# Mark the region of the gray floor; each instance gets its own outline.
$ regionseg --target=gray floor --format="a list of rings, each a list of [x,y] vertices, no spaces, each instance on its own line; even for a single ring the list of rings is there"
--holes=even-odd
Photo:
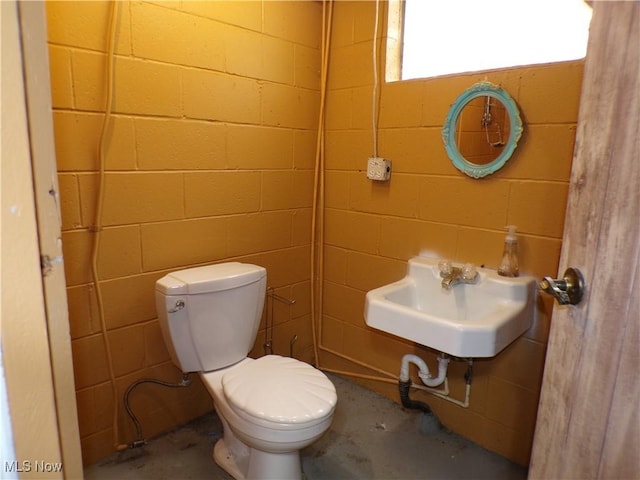
[[[526,479],[527,470],[458,436],[436,426],[419,412],[406,410],[387,399],[340,377],[330,376],[338,392],[338,404],[332,426],[325,436],[301,453],[304,473],[307,480],[331,479]],[[232,478],[214,463],[211,455],[213,443],[221,436],[221,425],[216,415],[212,413],[167,434],[152,440],[144,447],[119,453],[85,469],[85,479],[213,479],[228,480]]]

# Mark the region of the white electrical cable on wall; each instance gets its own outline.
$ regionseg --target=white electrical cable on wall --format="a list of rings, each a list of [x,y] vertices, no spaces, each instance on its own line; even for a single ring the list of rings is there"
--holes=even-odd
[[[374,79],[372,98],[372,122],[373,144],[373,157],[378,157],[377,134],[377,103],[378,81],[377,52],[379,13],[379,0],[375,0],[375,18],[374,25],[373,46],[372,50],[373,54],[373,81]]]
[[[98,187],[95,218],[93,227],[94,237],[91,268],[92,280],[94,285],[100,323],[113,397],[113,442],[115,450],[121,450],[127,448],[126,444],[119,444],[118,411],[119,400],[110,342],[107,329],[104,310],[104,304],[98,274],[98,261],[102,228],[102,217],[105,181],[105,162],[107,142],[106,133],[110,125],[113,99],[113,73],[115,54],[116,25],[119,2],[113,1],[109,13],[105,71],[105,112],[101,129],[97,155],[98,165]]]

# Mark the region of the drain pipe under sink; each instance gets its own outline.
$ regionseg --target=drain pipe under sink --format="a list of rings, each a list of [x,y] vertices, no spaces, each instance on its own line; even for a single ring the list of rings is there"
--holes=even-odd
[[[436,378],[432,377],[428,367],[423,359],[413,354],[408,354],[404,355],[401,363],[400,380],[402,382],[406,382],[410,380],[409,373],[409,364],[412,363],[416,365],[419,370],[418,374],[423,383],[429,387],[436,387],[443,383],[446,378],[448,366],[450,359],[443,353],[438,356],[438,374]]]
[[[428,368],[423,360],[415,355],[408,354],[403,357],[399,382],[400,396],[404,407],[411,408],[418,408],[428,413],[430,411],[429,407],[424,404],[429,410],[425,410],[420,405],[416,406],[411,405],[423,403],[415,401],[409,399],[409,389],[413,388],[425,391],[432,395],[448,401],[464,408],[468,408],[470,404],[470,399],[471,385],[473,377],[473,360],[470,358],[458,360],[466,361],[467,365],[467,370],[464,376],[465,382],[465,397],[463,401],[450,397],[447,379],[447,370],[449,359],[446,354],[442,353],[438,356],[439,366],[438,377],[434,378],[430,375]],[[419,375],[421,379],[427,386],[413,384],[409,376],[409,363],[415,363],[419,369]],[[437,390],[433,388],[444,381],[444,390]]]
[[[425,384],[434,387],[439,385],[445,381],[449,359],[443,354],[438,358],[439,364],[438,373],[438,377],[434,378],[432,377],[426,364],[420,357],[412,354],[406,354],[402,360],[400,376],[398,385],[401,402],[404,408],[417,409],[426,414],[433,415],[431,408],[426,403],[410,399],[409,395],[409,391],[412,385],[409,375],[409,364],[413,363],[419,367],[419,376]]]

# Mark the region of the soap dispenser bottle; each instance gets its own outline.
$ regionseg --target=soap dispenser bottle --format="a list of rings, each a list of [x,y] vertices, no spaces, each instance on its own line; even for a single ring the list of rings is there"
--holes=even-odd
[[[507,226],[508,232],[505,238],[504,249],[501,262],[498,271],[499,275],[507,277],[517,277],[519,274],[518,257],[517,259],[518,241],[515,234],[516,228],[515,226]]]

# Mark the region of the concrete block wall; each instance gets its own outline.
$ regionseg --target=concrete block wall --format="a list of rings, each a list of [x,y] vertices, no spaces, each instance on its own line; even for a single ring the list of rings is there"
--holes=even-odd
[[[124,2],[119,3],[113,123],[106,157],[105,226],[98,264],[119,392],[140,377],[152,376],[178,381],[180,374],[170,361],[159,331],[153,298],[154,282],[170,270],[228,260],[247,261],[265,265],[275,292],[298,301],[292,308],[274,303],[274,352],[288,354],[290,338],[297,333],[296,357],[312,361],[309,297],[309,254],[313,168],[319,96],[321,2],[308,1]],[[582,61],[380,85],[379,154],[393,160],[392,181],[381,185],[365,179],[366,160],[372,153],[371,111],[374,2],[335,2],[327,102],[324,313],[321,342],[339,355],[322,351],[322,366],[372,373],[340,356],[396,374],[403,354],[418,353],[435,366],[435,352],[366,327],[363,317],[365,291],[404,276],[407,259],[422,252],[496,268],[501,255],[505,224],[516,224],[519,228],[521,272],[537,276],[557,273],[582,74]],[[96,154],[104,100],[104,56],[109,2],[55,2],[47,3],[56,145],[62,207],[63,237],[77,393],[84,462],[90,464],[113,451],[108,368],[89,269],[97,180]],[[427,395],[414,395],[430,404],[447,427],[519,463],[528,464],[552,304],[541,299],[538,320],[529,332],[494,359],[476,361],[471,408],[465,409]],[[525,131],[515,154],[502,171],[479,181],[465,176],[453,167],[443,148],[440,132],[449,107],[459,94],[474,83],[484,79],[503,86],[520,106]],[[188,390],[161,391],[141,386],[132,402],[149,437],[213,408],[208,394],[198,382]],[[450,367],[452,395],[462,398],[464,365],[456,362]],[[398,401],[396,386],[362,381],[367,386]],[[122,441],[132,440],[133,429],[121,413]],[[263,354],[264,322],[252,355]]]
[[[159,330],[154,302],[154,282],[171,270],[230,260],[258,263],[268,269],[268,283],[279,295],[297,300],[293,307],[268,303],[265,310],[273,313],[273,352],[288,355],[291,336],[298,335],[294,353],[301,360],[313,361],[309,300],[309,270],[310,216],[319,96],[319,54],[321,6],[318,2],[179,2],[146,2],[118,1],[112,128],[108,132],[102,237],[98,263],[106,321],[120,396],[139,377],[155,377],[176,382],[182,376],[170,361]],[[112,400],[107,362],[90,270],[98,178],[97,150],[105,102],[105,52],[110,2],[55,2],[46,3],[56,146],[62,207],[63,241],[83,459],[87,465],[112,452]],[[188,390],[143,385],[131,397],[147,438],[213,409],[212,400],[198,379]],[[135,431],[120,407],[120,442],[131,441]],[[264,354],[266,311],[252,356]]]
[[[373,73],[371,56],[375,11],[374,2],[336,2],[332,39],[327,110],[325,285],[322,343],[328,350],[321,355],[322,365],[369,374],[375,373],[343,358],[348,357],[397,376],[403,354],[418,353],[435,369],[437,365],[434,351],[367,327],[363,317],[365,292],[404,277],[407,259],[423,253],[498,269],[507,225],[518,226],[521,272],[538,277],[557,274],[581,85],[583,62],[579,61],[381,84],[379,102],[378,155],[392,160],[392,180],[381,184],[366,179],[366,160],[373,153],[372,110]],[[476,360],[470,407],[466,409],[418,391],[414,397],[429,403],[446,427],[525,466],[529,462],[552,305],[548,298],[539,300],[537,321],[529,331],[495,358]],[[451,164],[443,145],[440,132],[450,107],[464,90],[485,79],[506,89],[519,106],[525,130],[515,154],[499,172],[479,180],[464,175]],[[454,398],[464,399],[464,363],[451,363],[450,385]],[[362,380],[365,385],[398,401],[397,386]],[[381,18],[386,19],[386,3],[382,2]]]

